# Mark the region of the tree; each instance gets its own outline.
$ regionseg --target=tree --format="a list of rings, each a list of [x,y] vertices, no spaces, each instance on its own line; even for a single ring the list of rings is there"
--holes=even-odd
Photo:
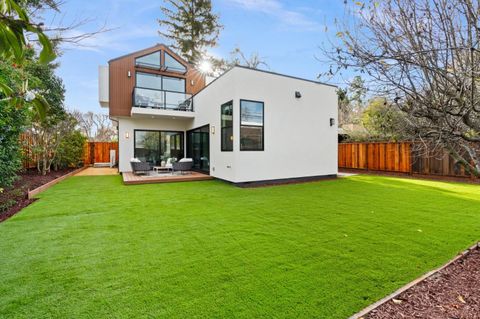
[[[42,30],[42,24],[31,22],[28,14],[26,10],[19,1],[9,0],[0,0],[0,58],[6,61],[11,60],[14,62],[23,83],[21,87],[14,90],[8,84],[5,80],[0,80],[0,100],[6,101],[18,109],[25,107],[26,102],[35,107],[40,116],[43,116],[48,106],[43,97],[30,90],[28,86],[28,81],[22,69],[27,60],[26,59],[27,53],[31,48],[27,43],[26,33],[30,33],[35,35],[41,47],[38,59],[39,63],[47,63],[56,58],[52,44],[49,39]]]
[[[360,124],[360,118],[365,106],[365,101],[367,89],[365,87],[365,81],[359,76],[355,76],[350,83],[348,88],[343,89],[339,88],[337,92],[339,107],[339,125],[340,127],[346,124]]]
[[[76,110],[72,112],[72,116],[74,116],[77,121],[77,126],[80,131],[86,136],[89,141],[112,141],[116,140],[117,136],[117,131],[112,122],[107,114],[94,113],[90,111],[85,113],[81,113],[83,112]]]
[[[15,104],[8,102],[10,101],[0,99],[0,194],[4,188],[10,187],[16,178],[16,173],[21,167],[21,151],[19,138],[25,127],[28,109],[26,108],[17,108]],[[22,81],[11,59],[0,60],[0,82],[5,84],[14,91],[21,89]]]
[[[480,4],[478,0],[384,0],[353,3],[352,15],[341,24],[337,33],[338,43],[333,43],[333,47],[324,49],[325,53],[336,67],[333,73],[358,72],[366,75],[369,80],[369,89],[378,96],[382,96],[393,102],[406,116],[408,123],[413,129],[409,132],[412,139],[427,141],[430,146],[446,148],[458,162],[475,175],[480,176],[480,92],[477,88],[480,77],[479,71],[480,53],[478,49],[480,42]]]
[[[179,54],[189,62],[194,65],[199,63],[205,54],[207,48],[216,47],[220,31],[223,27],[219,22],[219,16],[212,12],[212,5],[210,0],[166,0],[170,7],[164,6],[160,8],[165,18],[158,20],[160,27],[167,29],[164,31],[160,29],[159,34],[173,41],[172,47],[178,50]]]
[[[403,140],[408,138],[408,134],[407,134],[409,127],[404,115],[395,105],[391,105],[391,103],[384,98],[380,97],[371,99],[363,112],[361,119],[363,125],[369,134],[370,140],[389,141],[394,141]]]
[[[63,119],[53,122],[47,123],[40,121],[33,121],[28,131],[32,139],[32,150],[37,160],[37,169],[42,175],[46,175],[50,170],[53,162],[55,161],[62,142],[75,130],[76,121],[70,114]]]

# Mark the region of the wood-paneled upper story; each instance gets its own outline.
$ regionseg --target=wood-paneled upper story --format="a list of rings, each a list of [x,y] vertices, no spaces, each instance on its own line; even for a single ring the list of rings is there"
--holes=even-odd
[[[171,78],[184,79],[185,86],[184,93],[193,95],[205,87],[205,76],[162,43],[157,45],[113,59],[109,61],[109,112],[110,116],[131,116],[131,111],[134,100],[134,90],[137,86],[137,82],[136,78],[137,72],[163,76],[166,78]],[[159,57],[159,63],[150,63]],[[173,65],[178,67],[170,67]]]

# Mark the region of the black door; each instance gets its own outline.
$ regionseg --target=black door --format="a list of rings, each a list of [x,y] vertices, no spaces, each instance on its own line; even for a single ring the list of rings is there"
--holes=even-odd
[[[209,148],[209,124],[201,127],[191,130],[187,132],[187,157],[192,158],[194,163],[193,169],[209,174],[210,161]]]

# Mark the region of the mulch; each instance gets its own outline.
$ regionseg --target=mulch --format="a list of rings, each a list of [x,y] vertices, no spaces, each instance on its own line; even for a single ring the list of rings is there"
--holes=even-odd
[[[480,318],[480,250],[478,247],[471,250],[466,254],[435,274],[420,282],[404,292],[373,310],[362,318],[367,319],[400,319],[411,318],[434,319],[471,319]]]
[[[17,213],[36,200],[34,199],[28,199],[27,194],[29,190],[32,190],[66,174],[74,170],[69,168],[56,171],[52,171],[45,176],[39,175],[36,169],[27,170],[19,174],[18,179],[11,188],[4,190],[4,192],[0,194],[0,222],[4,221]]]

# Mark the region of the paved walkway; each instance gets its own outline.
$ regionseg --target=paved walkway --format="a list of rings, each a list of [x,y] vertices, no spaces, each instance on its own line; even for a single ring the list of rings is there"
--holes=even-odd
[[[116,168],[102,167],[89,167],[74,175],[77,176],[92,176],[111,175],[118,175],[118,169]]]

